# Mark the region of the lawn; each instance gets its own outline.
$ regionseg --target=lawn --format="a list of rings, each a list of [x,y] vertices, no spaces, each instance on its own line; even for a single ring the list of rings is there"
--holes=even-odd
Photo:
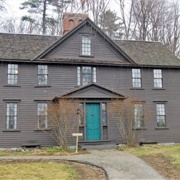
[[[78,177],[76,171],[70,166],[65,164],[49,161],[51,162],[27,162],[29,163],[23,162],[14,163],[16,162],[10,162],[0,163],[0,173],[1,179],[5,179],[8,180],[12,179],[16,180],[27,179],[35,180],[42,179],[54,179],[73,180],[78,179]]]
[[[32,156],[43,155],[47,156],[56,155],[66,155],[75,154],[75,149],[69,149],[65,150],[60,148],[61,147],[46,147],[48,148],[32,149],[28,149],[22,150],[24,149],[13,150],[9,149],[5,150],[1,150],[0,152],[0,156]],[[83,153],[87,153],[83,150],[79,150],[78,153],[82,154]]]
[[[133,148],[120,147],[119,150],[124,151],[125,151],[134,155],[141,158],[156,169],[159,173],[163,175],[168,179],[173,179],[180,178],[180,144],[173,144],[171,145],[149,145],[141,146]]]

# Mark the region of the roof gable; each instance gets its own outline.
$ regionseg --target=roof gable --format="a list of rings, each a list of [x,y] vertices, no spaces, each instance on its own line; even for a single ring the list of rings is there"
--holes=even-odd
[[[68,33],[58,40],[44,51],[37,56],[32,59],[35,60],[39,60],[37,59],[46,60],[52,60],[73,59],[81,60],[84,62],[87,60],[92,62],[96,60],[100,62],[103,61],[103,62],[116,61],[119,63],[126,64],[135,64],[133,60],[113,41],[99,28],[88,18],[85,20]],[[92,38],[92,41],[93,55],[89,57],[85,57],[80,55],[81,42],[81,38],[82,34],[91,34]]]
[[[114,99],[118,98],[123,99],[127,97],[122,94],[109,89],[99,85],[95,83],[92,83],[78,88],[76,88],[70,91],[55,97],[54,99],[63,98],[69,98],[92,99]]]

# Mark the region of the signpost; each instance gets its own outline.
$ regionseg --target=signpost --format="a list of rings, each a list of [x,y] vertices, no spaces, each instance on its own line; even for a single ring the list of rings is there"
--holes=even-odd
[[[76,154],[78,151],[78,138],[79,136],[83,136],[83,134],[81,133],[74,133],[71,135],[76,137]]]

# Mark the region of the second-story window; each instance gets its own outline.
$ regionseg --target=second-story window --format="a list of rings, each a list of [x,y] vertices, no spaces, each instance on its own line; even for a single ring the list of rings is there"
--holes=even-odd
[[[162,72],[162,70],[160,69],[155,69],[153,70],[154,82],[154,88],[162,88],[163,86]]]
[[[133,88],[141,88],[141,70],[139,69],[132,69],[132,84]]]
[[[38,65],[38,85],[47,85],[48,83],[48,66],[46,65]]]
[[[17,85],[18,83],[18,65],[16,64],[8,64],[8,69],[7,84],[10,85]]]
[[[82,50],[81,48],[82,53],[81,51],[82,55],[87,56],[91,56],[92,54],[91,50],[92,52],[91,45],[92,45],[91,42],[91,36],[87,35],[83,35],[82,38]]]
[[[77,84],[80,85],[86,85],[92,82],[96,82],[96,67],[84,66],[80,67],[77,67]]]

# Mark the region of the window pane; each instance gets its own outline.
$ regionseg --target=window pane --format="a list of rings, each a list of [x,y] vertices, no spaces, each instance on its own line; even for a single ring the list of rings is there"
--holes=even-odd
[[[38,75],[38,84],[41,85],[47,85],[47,77],[48,79],[47,75]]]
[[[79,125],[81,126],[84,125],[84,104],[80,103],[78,109]]]
[[[7,103],[6,118],[6,128],[9,129],[16,129],[17,115],[17,103]]]
[[[141,74],[140,69],[132,69],[132,77],[137,78],[141,78]]]
[[[165,115],[165,105],[163,104],[157,104],[156,107],[157,111],[157,115]]]
[[[81,72],[80,71],[80,67],[77,67],[77,85],[80,85],[81,83],[81,75],[80,77]]]
[[[141,104],[135,104],[134,107],[135,107],[134,111],[135,119],[135,128],[140,128],[144,126],[144,114],[143,105]]]
[[[93,67],[93,82],[96,82],[96,67]]]
[[[38,103],[37,108],[38,123],[38,128],[47,128],[47,103]]]
[[[157,126],[160,127],[165,127],[165,116],[157,116]]]
[[[162,79],[154,79],[154,87],[157,88],[161,88],[162,86]]]
[[[162,70],[158,69],[154,69],[156,70],[153,70],[154,78],[154,87],[157,88],[162,88],[163,85],[162,80],[163,80],[162,77]]]
[[[8,64],[8,71],[7,84],[16,85],[17,85],[18,81],[18,65],[16,64]]]
[[[132,86],[134,87],[141,88],[141,73],[140,69],[132,69]]]
[[[89,55],[87,56],[91,55],[91,37],[89,36],[82,36],[82,55]]]
[[[85,85],[92,82],[92,72],[91,67],[82,67],[82,85]]]
[[[107,125],[107,107],[106,103],[102,103],[101,107],[102,109],[102,123],[103,125]]]
[[[154,78],[162,78],[162,70],[158,69],[160,70],[153,70],[154,72]]]
[[[165,117],[165,104],[156,104],[157,118],[157,126],[160,127],[165,127],[166,126]]]
[[[46,65],[38,65],[38,85],[47,85],[48,77],[48,66]]]

